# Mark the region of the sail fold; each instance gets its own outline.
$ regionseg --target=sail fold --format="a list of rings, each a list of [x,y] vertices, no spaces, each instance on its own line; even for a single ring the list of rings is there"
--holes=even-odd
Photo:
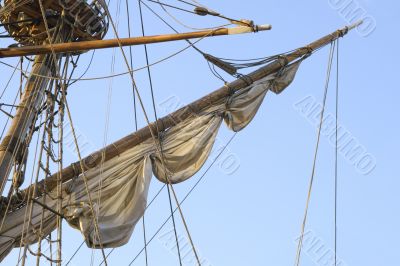
[[[81,231],[88,247],[97,248],[110,248],[122,246],[128,242],[136,224],[143,215],[147,204],[147,196],[151,179],[153,175],[162,182],[180,183],[188,179],[197,173],[206,161],[212,149],[222,121],[232,130],[236,132],[241,130],[247,126],[255,116],[268,91],[279,93],[285,89],[293,80],[301,61],[283,68],[278,72],[268,76],[229,96],[211,105],[200,113],[180,121],[176,121],[176,125],[163,132],[160,137],[161,141],[150,139],[126,151],[64,184],[62,188],[62,213],[69,225]],[[56,215],[37,204],[31,202],[18,210],[8,213],[0,230],[0,259],[4,258],[12,248],[35,243],[41,237],[45,237],[56,228]],[[56,190],[37,199],[50,208],[57,210],[57,194]],[[97,221],[99,232],[94,229],[93,216]],[[92,210],[87,192],[89,190],[93,205]],[[28,224],[31,210],[33,219]],[[160,156],[159,149],[164,156]]]

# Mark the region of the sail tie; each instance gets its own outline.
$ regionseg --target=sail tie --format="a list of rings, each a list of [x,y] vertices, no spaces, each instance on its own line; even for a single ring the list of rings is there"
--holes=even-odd
[[[204,58],[209,62],[223,70],[227,73],[231,75],[233,75],[237,74],[238,69],[231,64],[216,57],[206,53],[203,53]]]

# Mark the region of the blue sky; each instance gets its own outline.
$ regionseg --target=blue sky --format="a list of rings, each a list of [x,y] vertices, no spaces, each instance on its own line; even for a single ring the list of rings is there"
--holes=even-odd
[[[399,42],[398,32],[400,4],[396,1],[345,0],[275,1],[249,0],[213,1],[205,0],[201,2],[227,16],[252,19],[259,24],[269,23],[274,26],[272,31],[248,35],[207,39],[198,44],[201,49],[216,56],[230,58],[257,58],[287,51],[304,45],[349,23],[349,18],[343,11],[343,6],[349,3],[349,8],[359,8],[369,25],[351,33],[340,41],[340,128],[361,148],[370,161],[369,169],[344,151],[339,154],[338,221],[338,256],[343,265],[354,266],[399,265],[400,216],[397,210],[400,183],[397,172],[400,128],[397,121],[399,92],[396,88],[398,55],[395,51]],[[269,94],[253,122],[236,136],[225,152],[182,206],[196,247],[207,265],[293,265],[305,206],[317,133],[316,121],[304,108],[304,103],[316,105],[322,101],[329,49],[325,47],[302,64],[293,84],[280,95]],[[110,80],[82,81],[70,87],[68,96],[75,124],[87,145],[86,154],[104,146],[107,102],[111,94],[110,128],[105,142],[110,143],[132,132],[134,128],[130,81],[126,75]],[[331,254],[334,243],[334,147],[327,133],[322,135],[310,205],[301,265],[324,265],[321,256]],[[163,115],[170,111],[165,102],[172,99],[178,104],[186,104],[220,87],[222,82],[213,77],[201,56],[193,50],[188,50],[170,60],[152,67],[153,80],[158,113]],[[149,265],[179,265],[171,235],[172,224],[168,223],[148,246]],[[146,231],[149,239],[169,215],[167,191],[163,191],[146,213]],[[143,246],[143,228],[139,223],[129,244],[114,251],[109,260],[109,265],[127,265]],[[87,77],[107,75],[111,72],[112,50],[97,51]],[[186,46],[184,42],[149,45],[150,62],[154,62]],[[68,260],[82,240],[80,233],[64,225],[64,258]],[[173,12],[181,19],[196,28],[216,25],[222,21]],[[146,35],[172,32],[146,11],[145,16]],[[146,71],[135,74],[148,111],[152,108]],[[184,184],[176,185],[178,197],[182,199],[210,164],[211,159],[200,173]],[[69,265],[89,265],[92,252],[84,247]],[[328,95],[327,115],[335,113],[335,83],[333,78]],[[119,31],[121,37],[127,36],[125,9],[123,0],[121,15],[113,18],[120,21]],[[134,47],[134,67],[145,65],[143,47]],[[216,146],[225,146],[233,133],[222,127]],[[131,4],[135,36],[141,34],[135,0]],[[178,233],[181,237],[185,251],[190,251],[184,228],[177,214]],[[115,50],[116,58],[115,73],[125,72],[126,68],[119,50]],[[90,60],[90,52],[82,56],[76,73],[82,73]],[[151,185],[149,199],[154,196],[161,185],[155,178]],[[77,160],[76,154],[67,150],[65,156],[66,164]],[[4,261],[4,265],[15,265],[17,251]],[[195,265],[192,255],[188,253],[184,260],[185,265]],[[12,70],[1,64],[2,76],[7,78]],[[102,254],[97,250],[94,254],[94,265],[98,265]],[[145,265],[143,253],[133,265]],[[139,125],[144,126],[143,114],[139,111]],[[111,12],[115,14],[117,5],[115,0]],[[1,59],[8,63],[15,63],[14,59]],[[318,243],[320,250],[315,248],[311,243]],[[189,31],[181,26],[176,27],[181,31]],[[2,78],[0,82],[3,87],[6,81]],[[234,167],[229,169],[230,159]],[[2,40],[2,47],[8,43]],[[108,37],[113,37],[110,30]]]

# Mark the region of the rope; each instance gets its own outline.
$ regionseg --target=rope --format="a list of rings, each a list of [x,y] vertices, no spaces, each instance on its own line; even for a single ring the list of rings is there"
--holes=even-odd
[[[98,225],[93,206],[93,204],[86,177],[84,171],[83,172],[84,169],[78,143],[73,125],[73,121],[72,120],[71,115],[66,97],[66,93],[65,89],[62,90],[62,94],[63,102],[64,100],[66,106],[67,112],[74,138],[74,141],[76,146],[77,152],[82,170],[82,176],[84,180],[86,191],[88,195],[89,202],[91,211],[93,215],[93,219],[95,228],[95,232],[97,235],[99,242],[99,243],[104,260],[105,258],[105,253],[103,247],[101,238]],[[50,33],[47,22],[47,19],[45,15],[45,10],[43,5],[42,0],[39,0],[39,4],[41,11],[44,23],[50,44],[54,61],[55,61],[56,72],[60,77],[59,73],[60,73],[56,63],[56,57],[52,43],[50,37]],[[105,261],[106,266],[107,265],[107,261]],[[61,258],[58,259],[61,260]]]
[[[45,133],[47,133],[48,144],[48,148],[46,149],[44,139],[42,140],[42,144],[39,158],[38,163],[37,173],[35,183],[35,185],[38,181],[38,176],[41,168],[47,175],[50,173],[49,168],[49,161],[51,148],[51,143],[53,139],[52,135],[52,131],[54,116],[57,112],[54,112],[54,102],[57,95],[61,86],[56,85],[54,89],[55,90],[54,97],[47,95],[51,102],[50,103],[48,99],[47,105],[46,120],[44,124],[43,138],[45,137]],[[41,253],[42,230],[44,214],[44,209],[42,205],[42,212],[40,225],[39,232],[35,233],[39,235],[38,248],[37,264],[39,264],[41,256],[47,257]],[[57,242],[59,247],[58,251],[58,265],[61,261],[61,223],[60,219],[57,219],[58,227],[58,237]],[[42,165],[41,161],[43,150],[46,150],[47,153],[47,160],[45,169]],[[22,264],[25,264],[26,253],[27,249],[30,252],[29,245],[25,245],[22,261]],[[32,201],[31,205],[27,231],[28,231],[31,224],[30,220],[32,219],[33,205]],[[67,74],[67,60],[64,65],[65,76]],[[55,66],[58,67],[57,58],[53,57]],[[57,163],[61,163],[61,159],[57,159]],[[33,192],[32,198],[33,200],[35,196],[35,192]],[[58,203],[58,209],[61,209],[59,201]],[[58,32],[56,36],[60,36],[60,32]],[[51,43],[51,38],[49,33],[49,39]],[[60,193],[61,186],[57,192]],[[49,88],[51,88],[53,83],[51,83]],[[60,155],[59,153],[60,158],[62,155],[62,150]],[[43,200],[46,201],[46,195]],[[60,141],[61,146],[63,141]],[[23,241],[23,236],[20,240]],[[60,66],[61,64],[61,58],[60,60]],[[48,91],[51,93],[51,90]]]
[[[79,77],[80,78],[74,79],[70,78],[73,76],[70,76],[68,80],[69,80],[69,82],[68,87],[69,87],[81,79],[86,75],[90,68],[93,62],[94,57],[95,53],[96,50],[93,50],[91,56],[91,57],[88,64],[86,68],[83,72]],[[79,59],[80,55],[78,55],[78,59],[77,60]],[[70,82],[71,81],[73,82]]]
[[[158,138],[160,146],[160,148],[157,144],[157,139],[154,134],[150,125],[150,122],[147,114],[141,97],[139,91],[137,87],[132,73],[130,76],[139,100],[141,106],[148,126],[150,130],[153,139],[158,153],[159,153],[161,158],[163,162],[163,165],[165,169],[166,170],[165,165],[163,158],[162,148],[160,140]],[[200,264],[197,253],[194,247],[192,239],[188,230],[188,228],[177,198],[177,197],[172,185],[167,176],[166,177],[168,182],[171,187],[174,197],[179,209],[181,216],[183,222],[189,238],[192,245],[193,250],[200,265]],[[131,70],[125,53],[123,49],[114,23],[112,18],[111,18],[109,10],[107,5],[104,6],[105,10],[108,15],[109,16],[112,27],[118,41],[120,49],[127,67],[131,74]]]
[[[23,242],[25,230],[25,228],[27,221],[27,215],[29,211],[29,205],[28,203],[28,207],[25,210],[24,216],[24,220],[21,238],[18,259],[18,266],[20,261],[22,248],[24,243]],[[31,179],[30,184],[34,183],[33,182],[33,178],[35,174],[35,171],[39,171],[40,167],[40,165],[38,162],[37,166],[37,170],[35,169],[36,165],[33,167]],[[23,200],[25,200],[29,203],[31,203],[31,199],[36,195],[29,193],[25,199]],[[41,86],[40,82],[41,83],[45,81],[43,80],[36,79],[33,84],[35,86]],[[24,250],[22,259],[22,263],[26,262],[25,261],[26,249],[25,247]],[[36,99],[38,96],[38,90],[37,92],[33,94],[32,99]],[[41,158],[42,154],[43,147],[41,146],[39,158]],[[24,119],[26,120],[22,123],[26,126],[28,119]],[[47,121],[48,116],[46,113],[46,117],[45,121]],[[32,109],[29,113],[30,116],[32,113]],[[35,155],[35,160],[33,161],[36,161],[36,152]],[[45,130],[44,129],[43,134],[45,134]],[[38,62],[36,63],[40,63],[42,62]],[[13,157],[15,156],[13,153]],[[52,67],[51,64],[50,67]]]
[[[209,171],[215,164],[220,157],[236,136],[237,132],[236,131],[214,159],[201,176],[187,193],[184,198],[180,201],[180,205],[181,205],[186,201],[193,191],[197,188],[200,183],[204,178]],[[131,266],[134,262],[147,247],[152,241],[155,237],[162,229],[166,224],[172,216],[170,215],[157,230],[152,236],[147,243],[135,257],[130,263]],[[166,184],[165,183],[152,199],[148,205],[147,206],[145,210],[147,210],[158,196],[159,196],[160,192],[165,188]],[[107,258],[112,254],[115,249],[114,247],[107,255]],[[179,208],[175,208],[173,212],[175,213],[178,209]],[[101,266],[103,262],[102,262],[98,265]],[[64,265],[67,266],[68,264]],[[77,251],[74,252],[77,253]]]
[[[234,139],[237,135],[236,131],[223,148],[208,167],[202,175],[188,192],[185,196],[180,202],[178,206],[183,204],[191,194],[197,187],[204,178],[211,168],[212,168],[219,158]],[[155,237],[162,229],[164,227],[171,217],[171,214],[158,229],[149,240],[146,246],[148,246]],[[133,264],[140,255],[143,252],[144,248],[142,248],[129,264],[129,266]],[[173,212],[174,214],[178,209],[178,207],[176,207]]]
[[[54,117],[56,113],[54,106],[55,98],[48,96],[52,104],[48,104],[47,112],[49,113],[50,117],[49,121],[44,124],[45,131],[47,132],[47,141],[48,151],[44,148],[47,152],[46,161],[46,165],[44,169],[43,169],[46,174],[50,172],[50,160],[52,155],[48,152],[52,150],[53,130],[53,125]],[[39,265],[41,256],[46,257],[42,252],[41,247],[42,249],[43,229],[43,223],[45,211],[44,205],[42,207],[41,219],[40,223],[39,234],[38,248],[36,253],[37,254],[37,265]],[[61,261],[61,218],[57,216],[57,236],[58,254],[57,265],[59,261]],[[58,184],[57,191],[57,209],[58,213],[61,213],[61,205],[60,201],[61,189],[60,184]],[[54,96],[58,95],[58,88],[61,87],[56,84],[54,87]],[[67,72],[67,62],[65,62],[63,68],[64,76]],[[47,198],[46,193],[43,198],[43,203],[45,206]],[[58,164],[62,163],[60,159],[62,155],[59,152]],[[60,145],[62,145],[62,136],[61,138]],[[61,58],[60,60],[60,66],[61,64]],[[29,252],[30,250],[28,245]]]
[[[152,100],[154,113],[155,117],[155,121],[157,121],[157,114],[155,106],[155,100],[153,88],[153,84],[151,76],[151,73],[149,65],[149,58],[148,53],[147,46],[145,43],[144,48],[147,68],[149,83],[151,91]],[[142,11],[141,3],[139,0],[138,2],[140,19],[141,23],[142,36],[145,36],[144,23],[144,21]],[[143,235],[143,239],[145,245],[147,241],[146,231],[145,218],[145,214],[144,212],[142,219]],[[146,266],[148,265],[148,251],[146,245],[145,247],[145,262]],[[137,121],[136,105],[134,105],[135,113],[135,121],[136,131],[138,130]],[[132,59],[132,54],[131,45],[130,47],[130,48],[131,69],[133,68]],[[128,23],[129,21],[129,11],[128,13]],[[136,100],[134,97],[134,104],[136,104],[135,101]],[[130,27],[129,29],[129,37],[130,35]],[[126,0],[127,2],[127,7],[128,5],[128,0]],[[133,90],[133,94],[135,97],[135,94]],[[178,245],[178,249],[179,251],[179,247]]]
[[[125,75],[132,74],[139,71],[144,70],[148,67],[154,66],[158,64],[162,63],[178,55],[192,47],[193,47],[193,45],[198,43],[207,37],[213,34],[213,32],[210,32],[197,40],[192,44],[185,47],[169,55],[154,62],[149,65],[146,65],[135,69],[131,69],[131,71],[122,72],[117,74],[100,76],[95,77],[83,78],[72,78],[68,80],[75,81],[89,81],[107,79]],[[6,66],[14,69],[15,68],[20,71],[27,75],[31,75],[37,77],[44,78],[52,80],[58,80],[62,79],[62,78],[51,76],[42,75],[33,73],[30,72],[17,67],[15,67],[3,61],[0,61],[0,64],[2,64]]]
[[[44,131],[47,132],[47,145],[49,150],[51,149],[52,141],[51,143],[52,137],[53,123],[55,110],[54,109],[54,101],[49,105],[48,103],[48,107],[47,110],[46,110],[50,117],[49,122],[45,121],[44,126]],[[42,245],[43,229],[43,223],[45,211],[45,209],[42,205],[41,217],[39,231],[39,236],[37,254],[36,258],[37,260],[36,264],[39,265],[40,263],[40,258],[42,254],[41,245]],[[47,151],[46,161],[46,165],[44,171],[45,172],[49,172],[50,164],[50,152]],[[45,206],[47,198],[45,194],[43,198],[43,203]],[[29,250],[32,255],[35,255],[33,254],[28,245],[28,252]],[[55,93],[56,95],[57,86],[54,86]],[[57,225],[58,223],[59,217],[57,217]],[[47,99],[51,98],[49,95]],[[46,150],[43,146],[41,147],[45,150]],[[41,164],[40,160],[39,159],[39,164]],[[58,210],[60,214],[60,210],[58,209]],[[32,204],[33,206],[33,201]]]
[[[26,208],[25,212],[24,223],[23,227],[21,240],[20,247],[24,246],[22,244],[23,240],[24,230],[26,223],[27,216],[28,210],[30,208]],[[43,80],[36,79],[33,85],[37,85],[38,82],[43,82]],[[34,172],[35,172],[35,167],[34,167],[32,172],[31,183],[32,184]],[[34,99],[39,96],[38,95],[34,93],[32,96],[32,99]],[[28,202],[30,201],[31,195],[30,193],[28,196]],[[31,109],[30,111],[27,117],[28,117],[31,115],[32,111]],[[36,113],[34,119],[36,121],[38,113]],[[18,257],[20,258],[21,254],[21,247],[20,250]],[[27,119],[25,119],[25,121],[23,123],[25,126],[27,122]],[[23,257],[23,262],[24,264],[25,256],[25,255]],[[21,143],[21,141],[19,140],[18,147]],[[24,249],[24,254],[27,254],[26,253],[26,249]],[[35,153],[35,162],[36,160],[36,154],[38,153]],[[32,127],[32,130],[35,128],[33,127]],[[40,164],[39,166],[38,164],[38,170],[39,168]],[[13,157],[15,156],[13,153]],[[30,134],[33,134],[33,130],[32,133]],[[30,135],[29,140],[31,137]],[[41,62],[36,62],[39,63]],[[19,265],[19,260],[18,263]],[[43,133],[44,135],[44,132]]]
[[[177,30],[169,23],[156,12],[148,5],[141,0],[137,0],[139,1],[150,11],[159,19],[167,26],[171,29],[176,33],[179,33],[179,31]],[[192,47],[201,54],[203,55],[205,53],[203,52],[193,44],[190,40],[186,39],[185,41]],[[216,29],[215,27],[214,31]],[[165,9],[164,10],[167,12]]]
[[[26,223],[27,216],[28,210],[30,208],[26,208],[25,212],[23,229],[22,232],[21,242],[20,247],[22,247],[23,240],[24,230]],[[18,141],[17,147],[18,147],[14,152],[12,156],[14,159],[16,151],[17,150],[19,149],[19,145],[21,145],[22,141],[20,138]],[[27,135],[30,137],[26,138],[30,140],[34,131],[34,127],[32,125],[30,133]],[[39,113],[35,113],[35,115],[33,119],[36,121],[38,114]],[[38,95],[33,94],[31,99],[35,99]],[[26,125],[28,119],[25,119],[23,122],[24,125]],[[32,114],[32,110],[31,109],[27,117],[31,115]],[[35,80],[34,84],[37,84],[39,81],[40,80]],[[32,173],[31,184],[32,184],[33,175],[33,171]],[[26,254],[26,249],[24,249],[24,254]],[[23,157],[24,156],[26,151],[25,149]],[[21,253],[21,248],[20,250],[19,257]],[[31,194],[27,196],[30,198]],[[22,258],[25,259],[25,256]],[[11,167],[11,166],[12,165],[8,166]],[[42,79],[41,82],[43,81]],[[29,203],[29,199],[28,200]],[[6,214],[7,216],[7,213]]]
[[[167,185],[167,189],[169,202],[170,211],[172,215],[172,220],[175,238],[180,266],[182,266],[182,260],[180,251],[180,247],[178,237],[176,226],[175,218],[173,214],[173,209],[171,196],[170,189],[169,185]],[[155,120],[156,121],[158,120],[156,109],[154,93],[150,67],[148,67],[147,70],[148,74],[148,78],[151,92],[152,101]],[[144,25],[144,21],[142,11],[141,1],[139,0],[138,0],[140,17],[141,22],[142,36],[146,35],[145,34]],[[146,64],[149,65],[149,59],[148,54],[147,45],[144,45]],[[160,148],[161,154],[159,154],[163,157],[162,143],[160,139],[158,139],[159,141]],[[158,133],[159,131],[158,124],[156,122],[157,131]],[[164,170],[166,169],[164,163],[163,164]],[[145,247],[147,249],[146,244]]]
[[[10,120],[10,116],[7,116],[7,119],[2,131],[1,136],[0,134],[0,139],[3,139],[4,134],[7,128],[7,126]],[[19,92],[16,93],[18,94],[16,94],[12,105],[11,108],[8,112],[10,115],[16,106],[16,102],[18,98],[19,94]],[[23,81],[24,80],[20,81],[22,85]]]
[[[8,213],[9,207],[10,209],[11,201],[8,201],[8,203],[5,211],[2,220],[0,227],[0,231],[2,230],[4,223]],[[41,128],[39,128],[39,132],[37,136],[37,139],[35,147],[34,160],[33,160],[35,163],[37,154],[38,151],[40,135]],[[33,167],[31,178],[30,184],[32,184],[33,177],[34,173],[34,169]],[[10,189],[11,190],[12,190],[11,186]],[[41,117],[40,121],[42,119]]]
[[[167,186],[168,195],[171,214],[177,248],[179,260],[180,265],[182,266],[182,261],[179,244],[178,236],[177,234],[175,218],[173,214],[173,209],[170,190],[172,190],[175,201],[179,209],[180,214],[192,247],[194,253],[196,257],[198,264],[201,265],[199,258],[197,253],[190,233],[185,219],[182,211],[178,202],[176,193],[167,175],[167,169],[166,171],[165,161],[162,144],[161,139],[157,139],[159,140],[160,154],[164,170],[165,176],[169,184]],[[155,117],[155,121],[159,120],[158,119],[155,105],[155,101],[152,81],[150,67],[147,68],[151,92],[153,107]],[[144,37],[144,24],[141,7],[141,2],[142,1],[138,0],[139,4],[140,15],[142,28],[142,34]],[[144,45],[147,65],[149,65],[148,53],[146,44]],[[156,122],[157,132],[159,132],[158,125]],[[192,44],[191,42],[188,43]]]
[[[146,1],[152,2],[158,4],[163,7],[165,6],[168,7],[178,10],[188,13],[190,13],[196,15],[198,15],[193,11],[189,10],[175,6],[161,2],[158,0],[157,1],[153,0],[148,0]]]
[[[20,244],[21,248],[25,244],[22,257],[22,265],[24,266],[25,264],[26,256],[29,246],[25,243],[24,238],[25,227],[27,223],[26,232],[27,236],[28,235],[31,224],[32,217],[33,213],[33,204],[34,206],[32,199],[34,199],[36,195],[36,191],[32,191],[34,192],[28,196],[28,204],[29,208],[27,207],[25,212],[24,223]],[[35,181],[34,183],[35,185],[38,181],[39,176],[41,168],[41,162],[43,155],[45,140],[46,133],[48,133],[45,127],[44,127],[42,135],[41,146],[38,158],[38,165],[36,171]],[[50,115],[50,111],[49,109],[46,113],[46,120],[44,121],[47,121]],[[28,212],[29,216],[27,217],[26,218]]]
[[[188,5],[190,5],[194,7],[198,7],[199,6],[192,3],[182,0],[176,0],[183,3],[184,3]]]
[[[70,110],[69,107],[68,102],[66,98],[64,93],[63,97],[64,97],[65,104],[70,124],[74,139],[75,146],[79,160],[81,169],[82,171],[82,176],[85,186],[86,192],[88,196],[90,208],[93,215],[93,219],[95,228],[95,231],[97,235],[102,252],[103,257],[105,261],[106,266],[108,264],[107,263],[101,239],[98,225],[97,220],[95,217],[95,213],[94,211],[92,198],[90,192],[88,185],[87,179],[85,174],[84,167],[77,139],[76,133],[74,128]]]
[[[68,261],[65,265],[65,266],[69,265],[72,260],[78,252],[85,242],[86,241],[82,241],[80,245],[75,251]]]
[[[7,90],[10,83],[13,77],[17,70],[18,64],[19,64],[18,62],[12,73],[5,86],[0,96],[0,98],[1,100],[4,95],[6,91]]]
[[[175,32],[178,33],[180,32],[177,30],[170,24],[157,13],[149,6],[142,1],[143,0],[137,0],[140,2],[138,3],[143,3],[152,13],[166,25]],[[212,74],[219,79],[225,83],[226,83],[226,81],[217,71],[214,66],[215,65],[211,65],[209,61],[207,59],[208,66]],[[198,52],[204,57],[206,54],[192,43],[191,41],[186,39],[185,41]],[[165,12],[169,15],[172,16],[164,7],[162,7]],[[176,20],[174,17],[173,18]]]
[[[58,111],[58,134],[59,132],[58,139],[58,145],[59,149],[58,160],[59,160],[58,165],[58,169],[57,192],[57,199],[58,197],[57,206],[58,212],[62,214],[62,176],[61,172],[63,168],[63,150],[64,128],[65,104],[65,97],[63,97],[66,93],[68,87],[68,83],[65,79],[64,81],[60,81],[61,85],[61,96],[59,102]],[[62,219],[58,215],[57,220],[57,240],[56,238],[57,245],[57,249],[58,253],[57,255],[60,262],[58,265],[61,266],[62,256],[62,252],[61,254],[62,248]],[[67,77],[68,73],[68,68],[69,64],[68,63],[70,57],[71,56],[67,55],[64,65],[64,77]],[[71,76],[75,68],[75,66],[71,72]],[[56,95],[60,94],[58,92]]]
[[[16,145],[11,156],[12,160],[14,160],[18,152],[23,144],[23,142],[22,138],[18,138]],[[21,123],[23,126],[23,128],[26,128],[28,124],[29,120],[28,118],[32,115],[33,108],[30,108],[29,112],[22,122]],[[39,93],[33,93],[32,96],[32,101],[36,101],[37,97],[39,97]],[[35,85],[37,84],[41,85],[40,84],[39,82],[43,82],[43,80],[36,79],[33,84]],[[4,186],[7,181],[6,177],[2,182],[1,184],[1,188],[4,188]],[[9,172],[12,166],[11,162],[7,167],[6,172]],[[9,148],[11,143],[11,141],[7,144],[6,150],[10,149]],[[14,106],[16,101],[16,100],[18,96],[17,95],[14,101]],[[34,119],[38,118],[37,117],[37,114],[35,114]],[[14,138],[14,132],[11,136],[11,138]],[[2,135],[4,133],[5,129],[4,127]],[[6,126],[7,124],[9,120],[7,120]]]
[[[305,228],[308,214],[309,204],[310,203],[312,190],[316,167],[316,163],[319,149],[320,139],[323,123],[325,109],[328,90],[329,86],[330,78],[332,64],[335,45],[334,43],[331,43],[330,53],[329,54],[327,74],[324,92],[322,110],[320,115],[320,119],[314,156],[313,160],[312,171],[310,179],[304,216],[301,228],[301,232],[300,237],[298,244],[295,265],[299,266],[300,264],[301,253],[304,235]]]
[[[183,22],[179,19],[170,13],[159,0],[156,1],[152,0],[151,2],[158,3],[165,13],[177,23],[185,28],[192,30],[201,30],[210,29],[214,29],[226,26],[233,24],[231,23],[225,24],[218,26],[211,27],[201,28],[190,26]],[[195,12],[187,11],[190,13],[194,13],[192,14],[199,15]],[[193,6],[198,7],[198,6],[193,5]],[[151,0],[147,0],[149,1]]]
[[[133,106],[134,108],[134,117],[135,129],[137,132],[138,128],[137,109],[136,98],[134,87],[132,87]],[[129,8],[129,0],[126,0],[126,6],[128,33],[128,37],[131,38],[131,22]],[[130,68],[133,69],[133,55],[132,46],[129,46],[129,52],[130,64]]]
[[[339,40],[337,40],[337,45],[336,54],[337,56],[336,61],[337,65],[336,72],[336,93],[335,124],[335,178],[335,184],[334,211],[334,252],[335,256],[334,261],[334,265],[337,266],[337,220],[338,198],[338,129],[339,107]]]

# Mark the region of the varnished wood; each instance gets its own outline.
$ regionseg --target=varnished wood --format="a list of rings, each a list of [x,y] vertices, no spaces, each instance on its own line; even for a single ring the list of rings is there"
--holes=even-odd
[[[123,46],[130,46],[175,41],[189,39],[208,37],[227,35],[232,33],[231,29],[225,28],[218,28],[220,29],[184,33],[160,35],[141,37],[126,38],[103,40],[85,41],[55,44],[51,45],[45,45],[27,46],[15,48],[8,48],[0,49],[0,58],[8,57],[25,56],[52,53],[53,50],[55,53],[78,52],[95,49],[100,49],[116,47],[120,44]],[[236,27],[239,28],[248,28],[246,27]]]

